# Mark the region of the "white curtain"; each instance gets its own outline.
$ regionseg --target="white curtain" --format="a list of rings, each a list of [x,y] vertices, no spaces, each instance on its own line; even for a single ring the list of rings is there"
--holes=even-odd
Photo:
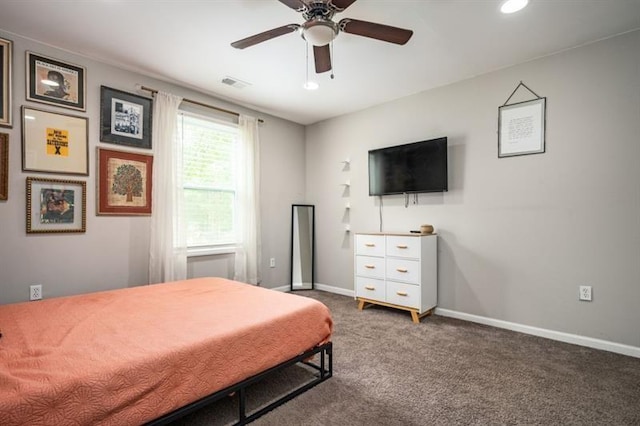
[[[259,181],[260,177],[258,123],[257,118],[240,115],[239,120],[239,148],[237,200],[237,206],[236,221],[238,233],[238,242],[235,257],[235,270],[234,279],[240,281],[252,284],[259,284],[261,279],[261,270],[260,205],[259,195],[260,191]]]
[[[162,92],[158,92],[155,97],[154,102],[152,138],[154,149],[154,166],[152,196],[152,210],[150,238],[149,283],[158,283],[186,279],[187,259],[187,251],[186,236],[183,225],[182,150],[182,145],[176,136],[178,107],[182,101],[181,97]]]

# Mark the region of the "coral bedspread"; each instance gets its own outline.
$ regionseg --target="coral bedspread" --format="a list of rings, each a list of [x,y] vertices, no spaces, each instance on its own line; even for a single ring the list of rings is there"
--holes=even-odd
[[[330,339],[333,319],[325,305],[312,299],[265,289],[219,278],[205,278],[0,306],[0,421],[2,425],[141,424],[272,367]]]

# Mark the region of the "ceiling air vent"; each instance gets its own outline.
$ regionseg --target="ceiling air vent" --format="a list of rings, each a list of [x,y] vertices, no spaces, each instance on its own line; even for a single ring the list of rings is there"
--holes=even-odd
[[[251,84],[232,77],[226,76],[226,77],[222,79],[222,83],[233,87],[238,89],[242,89],[250,85]]]

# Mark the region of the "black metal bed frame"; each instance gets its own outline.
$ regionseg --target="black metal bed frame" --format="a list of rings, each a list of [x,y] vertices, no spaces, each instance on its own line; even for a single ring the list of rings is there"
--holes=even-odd
[[[328,342],[303,353],[291,359],[228,387],[162,416],[146,424],[155,426],[166,425],[225,397],[237,392],[239,399],[239,405],[238,422],[233,426],[245,425],[255,420],[270,411],[285,403],[331,377],[333,372],[332,351],[332,342]],[[298,363],[302,363],[317,370],[315,379],[295,389],[271,403],[249,414],[246,413],[246,388],[284,369]],[[320,354],[320,365],[309,361],[315,354]]]

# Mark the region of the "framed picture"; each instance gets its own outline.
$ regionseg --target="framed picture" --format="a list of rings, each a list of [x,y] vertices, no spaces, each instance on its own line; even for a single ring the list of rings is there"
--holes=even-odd
[[[538,98],[538,99],[507,105],[499,107],[499,118],[498,157],[505,157],[529,154],[541,153],[545,152],[545,122],[546,98]]]
[[[8,200],[8,162],[9,140],[9,135],[4,133],[0,133],[0,200]]]
[[[26,51],[26,86],[27,90],[26,99],[32,101],[69,108],[82,111],[86,110],[85,100],[86,86],[86,72],[84,67],[64,62]]]
[[[152,99],[103,86],[101,86],[101,126],[100,124],[101,134],[100,141],[139,148],[151,149]]]
[[[98,168],[97,183],[98,187],[97,202],[97,215],[151,215],[152,203],[152,192],[153,156],[138,153],[97,148]]]
[[[22,167],[24,171],[33,171],[49,173],[87,175],[89,174],[88,163],[88,118],[50,112],[22,106],[22,120],[23,124],[22,135]]]
[[[86,233],[86,182],[65,180],[46,179],[27,177],[26,198],[26,233]]]
[[[12,45],[12,41],[0,38],[0,120],[0,126],[8,127],[12,127]]]

